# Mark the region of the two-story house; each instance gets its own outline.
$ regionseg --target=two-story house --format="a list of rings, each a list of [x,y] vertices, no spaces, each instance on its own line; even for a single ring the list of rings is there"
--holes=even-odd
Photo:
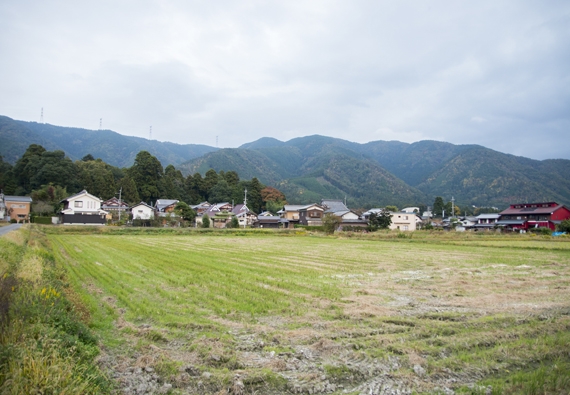
[[[85,190],[84,190],[61,201],[64,205],[63,209],[60,213],[60,222],[65,225],[104,225],[105,223],[107,212],[101,209],[102,199],[90,194]]]
[[[300,217],[299,210],[307,205],[284,205],[283,209],[278,212],[280,215],[286,228],[294,228],[294,224],[299,224]]]
[[[5,195],[1,194],[0,199],[0,211],[4,211],[1,214],[0,219],[4,219],[5,217],[9,217],[9,220],[15,220],[18,222],[22,222],[29,221],[29,215],[31,210],[32,198],[24,196],[15,196]]]
[[[486,214],[481,214],[476,217],[477,222],[473,226],[474,229],[479,230],[487,230],[494,229],[501,216],[497,213],[488,213]]]
[[[324,209],[321,205],[315,204],[311,204],[302,207],[298,209],[299,217],[299,224],[311,226],[321,226],[324,213]]]
[[[408,231],[416,231],[417,217],[414,213],[400,212],[390,212],[392,221],[389,229],[393,230]]]
[[[501,219],[495,224],[508,230],[518,231],[519,230],[527,230],[533,228],[548,228],[554,231],[557,224],[566,219],[570,219],[570,209],[562,205],[555,202],[541,202],[537,203],[525,203],[511,204],[509,208],[499,213]]]

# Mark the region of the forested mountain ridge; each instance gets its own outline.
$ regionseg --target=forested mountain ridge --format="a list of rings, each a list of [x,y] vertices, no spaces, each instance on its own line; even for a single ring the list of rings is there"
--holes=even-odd
[[[140,150],[149,151],[165,166],[173,164],[186,175],[198,173],[203,175],[211,168],[217,171],[235,171],[243,178],[256,178],[283,191],[290,203],[306,203],[318,201],[322,198],[347,198],[350,207],[365,207],[385,205],[432,205],[435,196],[442,196],[447,201],[453,196],[458,204],[466,205],[506,207],[509,203],[516,202],[551,200],[570,206],[570,160],[556,159],[541,161],[502,153],[477,145],[458,145],[435,141],[422,141],[410,144],[396,141],[375,141],[364,144],[318,135],[295,138],[284,142],[268,136],[232,149],[220,149],[201,145],[165,143],[134,137],[123,136],[111,131],[96,131],[19,121],[0,116],[0,154],[6,162],[13,163],[19,158],[30,144],[39,144],[49,150],[62,150],[75,161],[88,153],[113,166],[129,167]]]
[[[285,142],[266,138],[247,144],[232,152],[239,153],[242,148],[251,154],[240,153],[242,159],[259,154],[267,157],[268,168],[275,167],[275,163],[282,163],[282,180],[275,184],[274,172],[266,172],[271,179],[264,178],[264,174],[257,174],[260,179],[277,186],[292,200],[300,202],[317,201],[318,195],[341,199],[346,195],[353,204],[367,206],[371,200],[381,204],[387,200],[393,204],[431,204],[435,196],[444,196],[447,201],[453,196],[459,204],[466,205],[506,207],[509,203],[552,200],[570,205],[570,160],[561,159],[541,161],[502,153],[477,145],[455,145],[450,143],[434,141],[422,141],[410,144],[394,141],[377,141],[361,144],[323,136],[306,136]],[[218,170],[225,170],[217,159],[219,152],[208,154],[208,166]],[[180,165],[185,169],[195,169],[193,161]],[[336,158],[337,166],[332,166],[332,158]],[[235,167],[236,171],[240,172],[241,167]]]
[[[56,126],[42,123],[18,121],[4,116],[0,116],[0,155],[8,162],[13,163],[22,156],[30,144],[39,144],[49,150],[63,150],[71,159],[76,160],[90,154],[114,166],[121,167],[128,167],[132,165],[137,154],[141,151],[147,151],[157,157],[164,166],[171,164],[176,165],[193,158],[201,156],[209,152],[217,150],[217,148],[204,145],[190,144],[183,145],[167,142],[161,142],[137,137],[127,136],[108,130],[91,130]]]

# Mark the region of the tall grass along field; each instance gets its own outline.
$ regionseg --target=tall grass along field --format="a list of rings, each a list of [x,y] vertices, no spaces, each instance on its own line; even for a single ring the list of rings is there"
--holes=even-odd
[[[479,394],[564,394],[570,387],[570,243],[566,240],[535,237],[445,236],[417,233],[411,238],[384,236],[341,238],[307,234],[188,233],[138,234],[81,231],[76,233],[52,231],[47,235],[54,260],[65,269],[67,289],[78,297],[86,321],[99,339],[98,367],[111,376],[119,393],[280,394],[297,393],[318,394],[462,393]]]

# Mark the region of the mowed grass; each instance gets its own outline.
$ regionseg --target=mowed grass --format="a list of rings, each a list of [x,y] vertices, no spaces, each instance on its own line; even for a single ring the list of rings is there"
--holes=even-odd
[[[234,370],[254,377],[263,368],[264,383],[274,382],[274,394],[293,390],[280,381],[267,379],[281,373],[290,381],[319,382],[309,389],[317,394],[323,381],[364,393],[377,384],[383,361],[393,361],[389,373],[415,391],[437,392],[446,387],[469,393],[485,393],[489,384],[494,393],[562,393],[570,382],[570,243],[556,240],[479,237],[415,237],[411,239],[386,240],[308,236],[279,236],[140,235],[50,234],[55,254],[67,265],[70,281],[82,292],[92,315],[92,326],[98,329],[107,345],[146,352],[151,344],[169,350],[153,360],[157,369],[169,365],[168,374],[178,388],[192,388],[193,380],[181,378],[176,369],[190,361],[197,369],[231,377]],[[309,379],[291,367],[290,356],[308,347],[314,354],[313,369],[324,373]],[[223,381],[210,388],[212,394],[224,386]],[[332,392],[337,387],[323,387],[322,392]],[[252,392],[260,383],[252,382]]]

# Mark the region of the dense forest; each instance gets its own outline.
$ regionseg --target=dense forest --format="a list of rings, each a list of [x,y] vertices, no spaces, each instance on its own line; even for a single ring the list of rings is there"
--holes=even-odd
[[[254,177],[249,180],[240,180],[238,172],[208,170],[203,177],[200,173],[185,176],[171,164],[164,169],[161,162],[147,151],[141,151],[136,155],[133,166],[126,168],[118,168],[88,154],[80,160],[73,161],[60,150],[49,151],[40,145],[31,144],[13,166],[0,156],[0,188],[6,195],[30,195],[34,202],[32,211],[47,214],[59,210],[61,200],[84,189],[104,200],[114,197],[121,191],[121,198],[130,205],[143,201],[151,205],[158,199],[176,199],[191,205],[206,201],[211,203],[224,202],[243,203],[247,188],[247,204],[250,210],[258,213],[266,209],[276,211],[285,203],[285,196],[275,188],[267,187]]]

